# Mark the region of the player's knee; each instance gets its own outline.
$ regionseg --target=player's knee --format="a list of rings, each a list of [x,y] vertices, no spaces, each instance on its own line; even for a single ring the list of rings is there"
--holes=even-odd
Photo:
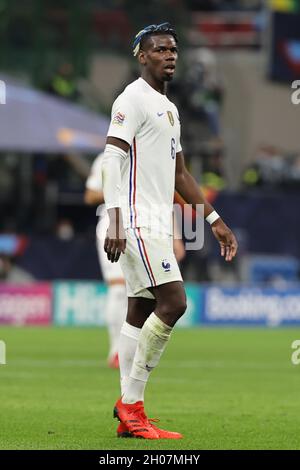
[[[179,319],[185,312],[187,308],[187,306],[186,299],[183,299],[182,302],[179,303],[176,310],[177,310],[178,318]]]
[[[179,318],[185,313],[187,306],[186,300],[187,299],[183,298],[175,304],[174,309],[176,313]]]
[[[166,301],[158,306],[159,314],[160,312],[161,317],[165,323],[171,326],[173,326],[177,321],[185,312],[187,307],[185,298],[181,298],[183,299],[177,299],[177,301],[175,302]]]

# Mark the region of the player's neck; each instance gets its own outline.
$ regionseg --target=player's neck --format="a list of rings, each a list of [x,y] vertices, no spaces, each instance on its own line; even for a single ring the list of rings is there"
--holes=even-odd
[[[155,90],[160,93],[164,95],[166,94],[167,86],[166,82],[162,81],[158,81],[153,78],[153,77],[149,75],[144,71],[141,75],[142,78]]]

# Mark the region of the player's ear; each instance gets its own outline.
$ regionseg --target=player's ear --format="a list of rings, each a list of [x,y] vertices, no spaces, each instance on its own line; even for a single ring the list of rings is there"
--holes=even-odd
[[[139,62],[141,65],[145,65],[146,63],[146,56],[144,51],[142,50],[140,50],[139,53],[138,58]]]

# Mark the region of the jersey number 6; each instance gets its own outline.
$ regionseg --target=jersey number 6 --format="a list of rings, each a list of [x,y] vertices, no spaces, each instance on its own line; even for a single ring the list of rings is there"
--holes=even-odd
[[[173,137],[171,140],[171,155],[172,159],[175,159],[176,153],[175,144],[175,140]]]

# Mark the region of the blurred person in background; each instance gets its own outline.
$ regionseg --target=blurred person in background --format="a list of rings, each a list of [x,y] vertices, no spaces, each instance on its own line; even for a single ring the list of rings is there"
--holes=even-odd
[[[72,101],[77,101],[80,95],[79,92],[73,66],[71,62],[63,62],[51,78],[49,82],[44,87],[47,92],[56,96]]]
[[[30,283],[34,282],[34,277],[29,273],[22,268],[16,265],[15,261],[15,257],[0,253],[0,282],[6,282],[15,284]]]
[[[259,145],[254,161],[245,169],[243,176],[243,182],[247,187],[256,186],[261,186],[278,187],[286,183],[289,176],[290,161],[278,147],[267,144]]]
[[[191,114],[191,118],[204,119],[207,123],[209,129],[212,136],[216,137],[220,137],[220,110],[223,98],[223,88],[217,66],[216,56],[210,49],[202,47],[190,53],[188,70],[187,70],[184,78],[185,106],[188,106]]]
[[[120,331],[126,317],[127,311],[127,296],[124,276],[119,263],[112,263],[108,260],[104,250],[104,242],[109,222],[109,218],[106,210],[104,204],[102,177],[102,168],[103,152],[96,157],[93,163],[88,177],[86,183],[86,188],[84,196],[85,204],[103,206],[98,208],[97,213],[99,220],[96,231],[97,235],[96,239],[99,261],[104,280],[108,287],[105,315],[109,334],[109,344],[108,363],[109,367],[115,368],[119,368],[118,352]],[[176,258],[178,262],[184,258],[185,254],[184,246],[182,241],[178,235],[178,230],[176,222],[174,220],[174,236],[173,247]]]
[[[96,239],[98,255],[102,273],[105,282],[108,288],[105,312],[106,321],[109,335],[109,344],[108,363],[109,367],[115,368],[119,367],[118,353],[119,339],[121,327],[126,317],[127,309],[127,297],[124,277],[119,263],[110,263],[104,251],[104,241],[109,221],[108,215],[104,205],[104,199],[102,186],[102,160],[103,154],[99,154],[94,161],[89,175],[86,182],[86,188],[84,196],[85,203],[89,205],[101,206],[97,212],[99,219],[96,231],[97,235]]]
[[[133,436],[148,439],[180,439],[183,435],[158,428],[145,414],[144,405],[145,388],[151,372],[158,364],[176,323],[186,310],[186,296],[180,271],[172,249],[172,218],[174,190],[189,204],[195,208],[199,203],[204,209],[204,215],[220,245],[221,254],[227,262],[232,260],[237,250],[237,242],[233,234],[203,195],[197,183],[186,168],[180,141],[180,123],[177,107],[166,97],[166,85],[173,77],[178,56],[177,34],[168,22],[158,25],[151,25],[141,30],[134,39],[133,54],[137,57],[142,70],[140,78],[129,85],[113,104],[111,121],[102,165],[103,189],[106,206],[110,220],[104,247],[109,260],[113,263],[120,260],[125,277],[128,297],[128,314],[121,331],[119,351],[121,382],[121,397],[115,404],[114,415],[120,422],[116,434],[121,437]]]
[[[61,240],[66,241],[72,240],[74,238],[75,234],[74,227],[72,221],[68,219],[64,218],[63,218],[58,221],[55,229],[55,233],[57,237]]]

